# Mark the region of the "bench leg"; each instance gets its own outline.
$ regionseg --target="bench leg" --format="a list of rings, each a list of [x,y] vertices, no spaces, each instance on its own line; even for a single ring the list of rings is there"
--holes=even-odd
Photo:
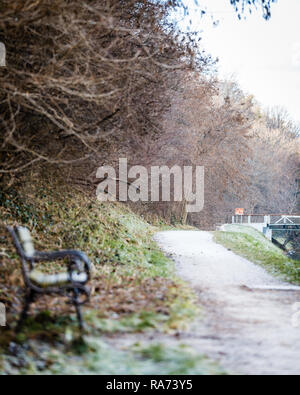
[[[74,297],[73,301],[76,311],[78,321],[80,330],[83,331],[84,329],[84,324],[82,314],[81,307],[79,304],[79,293],[78,289],[74,289]]]
[[[30,290],[27,294],[25,298],[24,306],[18,323],[16,329],[16,333],[19,333],[22,328],[23,325],[25,320],[27,319],[30,306],[34,301],[35,297],[35,295],[34,291]]]
[[[81,309],[81,307],[77,305],[75,306],[76,308],[76,312],[79,324],[80,330],[83,331],[84,329],[84,325]]]

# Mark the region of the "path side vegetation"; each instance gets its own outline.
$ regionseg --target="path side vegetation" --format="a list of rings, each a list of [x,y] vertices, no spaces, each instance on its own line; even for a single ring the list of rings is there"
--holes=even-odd
[[[300,285],[300,267],[299,262],[288,258],[282,251],[266,238],[265,236],[255,229],[250,227],[237,225],[225,225],[225,231],[219,231],[215,233],[215,241],[243,257],[255,263],[264,267],[270,274],[297,285]]]

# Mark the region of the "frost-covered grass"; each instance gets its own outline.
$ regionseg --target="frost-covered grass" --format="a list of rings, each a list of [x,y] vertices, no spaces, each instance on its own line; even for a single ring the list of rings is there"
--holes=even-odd
[[[252,227],[237,225],[225,225],[224,231],[219,231],[215,233],[215,241],[243,257],[253,262],[262,266],[271,274],[280,277],[285,280],[295,284],[300,285],[300,262],[290,259],[277,247],[272,243],[261,233]]]
[[[27,353],[21,350],[18,358],[11,356],[9,359],[9,365],[7,368],[11,374],[32,375],[60,375],[64,374],[69,375],[186,375],[224,375],[225,373],[217,364],[213,363],[207,358],[199,354],[190,348],[184,345],[170,346],[157,342],[149,344],[143,344],[139,343],[126,347],[119,348],[113,347],[102,339],[91,337],[87,337],[84,342],[78,341],[73,343],[68,346],[45,347],[41,342],[31,342],[28,346],[32,356],[29,358]],[[21,368],[17,367],[21,360]]]

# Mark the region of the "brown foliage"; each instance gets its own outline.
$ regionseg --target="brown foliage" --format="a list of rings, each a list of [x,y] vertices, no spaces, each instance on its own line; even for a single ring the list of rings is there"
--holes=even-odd
[[[255,122],[252,128],[255,147],[252,158],[249,158],[249,174],[251,177],[251,186],[248,191],[248,197],[246,205],[251,213],[264,213],[268,214],[277,213],[289,214],[293,213],[296,208],[297,202],[297,185],[296,181],[300,158],[300,142],[298,137],[292,133],[293,125],[287,128],[283,125],[278,124],[275,128],[269,128],[268,119],[264,118]]]
[[[253,116],[251,109],[251,99],[247,100],[243,97],[242,102],[235,102],[227,97],[225,101],[220,83],[214,79],[208,79],[199,73],[185,73],[180,76],[181,83],[172,99],[170,111],[165,115],[161,133],[154,142],[148,145],[148,151],[144,153],[144,161],[147,165],[188,166],[205,166],[205,207],[202,213],[189,215],[189,222],[202,228],[211,228],[216,222],[223,221],[228,209],[226,199],[232,200],[232,196],[245,194],[245,187],[248,179],[246,173],[247,166],[246,161],[251,153],[249,142],[249,129],[251,120]],[[186,217],[185,206],[186,202],[178,203],[161,203],[149,205],[145,208],[158,213],[168,220],[185,221]],[[229,208],[232,210],[232,201]]]
[[[89,163],[113,143],[121,145],[140,136],[153,132],[157,120],[169,104],[164,92],[170,87],[172,73],[179,68],[196,67],[193,54],[194,43],[189,39],[182,43],[174,26],[167,22],[167,15],[177,2],[173,1],[162,4],[145,0],[114,0],[108,1],[88,0],[0,0],[0,41],[5,43],[7,51],[7,68],[0,69],[0,121],[1,125],[0,144],[0,174],[18,172],[38,162],[66,165],[85,160]],[[204,63],[205,59],[198,60],[198,65]]]
[[[293,126],[282,120],[282,115],[275,117],[269,115],[259,122],[252,96],[247,98],[235,84],[210,80],[197,72],[211,60],[207,57],[196,56],[194,36],[182,36],[166,16],[181,2],[153,2],[145,0],[83,0],[0,0],[0,40],[6,44],[8,68],[0,68],[0,164],[0,175],[17,173],[37,163],[60,164],[64,171],[70,165],[87,180],[93,181],[96,167],[105,163],[114,165],[123,154],[129,159],[129,165],[201,165],[206,167],[206,204],[203,212],[191,221],[202,227],[209,227],[221,221],[239,205],[251,212],[287,210],[292,210],[294,195],[294,172],[299,163],[299,144]],[[161,214],[167,219],[184,217],[184,201],[183,204],[150,204],[142,209]]]
[[[292,213],[296,206],[296,173],[299,166],[299,138],[295,132],[295,126],[288,120],[270,119],[270,114],[263,115],[252,96],[246,96],[235,82],[210,80],[196,73],[188,73],[180,76],[181,83],[172,99],[171,110],[165,115],[161,135],[148,146],[148,150],[143,152],[143,161],[147,166],[154,165],[182,166],[186,165],[205,166],[205,205],[202,213],[189,215],[189,222],[203,229],[214,229],[216,224],[222,223],[233,215],[235,208],[244,207],[247,213]],[[159,214],[169,220],[185,220],[185,203],[174,203],[149,204],[143,208]]]

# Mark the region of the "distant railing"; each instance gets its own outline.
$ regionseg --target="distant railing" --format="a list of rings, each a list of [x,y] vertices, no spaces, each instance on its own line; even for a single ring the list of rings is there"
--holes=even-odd
[[[247,215],[236,215],[232,216],[232,224],[266,224],[280,224],[278,223],[287,224],[300,224],[300,216],[296,216],[287,214],[274,214],[270,215],[260,214],[255,214],[249,215],[251,214]]]

